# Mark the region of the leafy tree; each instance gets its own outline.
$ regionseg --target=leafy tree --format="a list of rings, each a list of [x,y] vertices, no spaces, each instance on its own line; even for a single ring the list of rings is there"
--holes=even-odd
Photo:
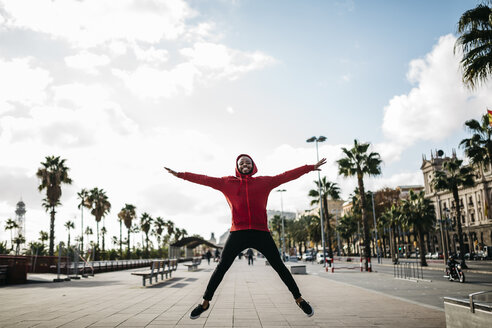
[[[40,238],[37,240],[40,240],[43,245],[43,248],[45,244],[44,244],[49,238],[49,237],[48,233],[44,231],[40,231],[39,234],[40,234]]]
[[[484,3],[481,3],[476,8],[466,11],[460,18],[458,24],[458,32],[460,35],[457,40],[455,46],[455,50],[459,48],[463,51],[463,56],[461,60],[461,65],[463,69],[463,81],[465,85],[472,89],[487,80],[492,71],[492,8]]]
[[[417,232],[419,241],[420,258],[422,266],[428,266],[425,257],[426,252],[424,238],[424,233],[430,231],[434,227],[436,220],[434,207],[430,199],[426,199],[424,196],[424,190],[417,193],[410,189],[409,197],[407,200],[403,200],[401,208],[403,223],[407,226],[412,228]]]
[[[78,208],[81,210],[81,232],[80,239],[81,247],[81,251],[83,251],[84,247],[84,239],[83,237],[84,233],[83,212],[83,207],[90,208],[90,203],[89,205],[88,200],[89,192],[84,188],[79,192],[77,193],[77,197],[79,200]]]
[[[67,248],[70,248],[70,230],[75,228],[74,222],[69,220],[70,221],[65,222],[65,224],[64,225],[68,232],[68,235]]]
[[[108,198],[105,191],[96,187],[89,191],[89,195],[87,199],[87,203],[91,209],[91,213],[95,218],[96,221],[97,245],[99,249],[99,222],[109,213],[111,208],[111,204],[108,200]],[[104,246],[103,249],[104,252]]]
[[[341,238],[345,239],[347,241],[348,251],[349,255],[351,255],[350,246],[351,242],[351,238],[357,233],[357,217],[352,213],[348,213],[346,214],[340,218],[338,226],[336,228],[339,233]]]
[[[442,169],[435,172],[432,182],[436,190],[446,190],[452,193],[455,205],[456,213],[456,219],[458,230],[458,235],[460,247],[460,260],[461,258],[463,268],[467,268],[464,257],[464,247],[461,217],[461,209],[458,189],[461,187],[465,188],[468,187],[473,187],[475,183],[474,180],[473,168],[469,166],[462,166],[463,161],[455,157],[443,162]]]
[[[40,181],[38,188],[40,192],[46,189],[46,197],[43,205],[47,211],[50,211],[50,232],[49,255],[53,257],[54,251],[54,234],[56,207],[61,205],[60,200],[62,194],[62,190],[61,188],[62,184],[71,184],[72,181],[68,175],[69,168],[65,166],[65,159],[60,159],[60,157],[50,156],[45,158],[45,162],[41,162],[42,167],[38,169],[36,174]]]
[[[270,220],[270,227],[272,231],[276,233],[277,239],[277,244],[279,248],[281,246],[281,242],[282,234],[281,235],[282,227],[282,220],[280,215],[274,215]]]
[[[13,239],[12,230],[17,229],[19,228],[18,224],[13,220],[10,218],[6,220],[5,229],[5,231],[10,230],[10,234],[11,250],[13,250],[13,246],[14,244]]]
[[[127,237],[127,258],[131,259],[130,238],[132,223],[132,221],[137,217],[136,212],[136,208],[134,205],[130,204],[125,204],[125,205],[120,211],[118,214],[118,217],[120,221],[120,244],[122,235],[121,230],[121,222],[123,221],[127,229],[128,236]],[[122,252],[121,243],[120,246],[120,254],[122,257]]]
[[[371,143],[360,143],[356,140],[354,140],[354,146],[350,149],[342,148],[345,157],[342,158],[337,161],[340,174],[346,177],[356,176],[360,193],[360,204],[366,204],[366,197],[363,179],[365,175],[372,176],[376,176],[381,174],[381,165],[382,161],[379,154],[375,152],[367,153]],[[369,225],[366,207],[365,206],[361,206],[364,237],[364,248],[365,266],[366,272],[368,269],[368,257],[371,255]]]
[[[336,200],[340,200],[340,190],[336,183],[327,181],[326,177],[322,177],[321,181],[314,181],[317,187],[317,189],[310,190],[308,195],[313,198],[311,202],[311,205],[319,204],[320,196],[319,190],[321,190],[322,207],[320,205],[320,211],[323,210],[323,216],[326,220],[325,224],[325,228],[327,237],[328,257],[331,258],[333,257],[332,244],[332,237],[330,221],[330,216],[328,206],[328,199]]]
[[[153,222],[153,218],[147,213],[145,212],[141,214],[140,223],[141,230],[145,235],[146,246],[145,250],[146,256],[147,258],[149,255],[149,233]]]
[[[15,254],[18,255],[19,255],[20,251],[20,245],[25,243],[26,241],[25,237],[22,235],[20,234],[14,238],[14,242],[16,246],[16,249]]]
[[[162,257],[162,247],[161,243],[162,235],[164,231],[165,225],[166,227],[166,222],[160,217],[156,217],[154,221],[154,226],[155,230],[154,230],[157,241],[159,252],[160,257]]]

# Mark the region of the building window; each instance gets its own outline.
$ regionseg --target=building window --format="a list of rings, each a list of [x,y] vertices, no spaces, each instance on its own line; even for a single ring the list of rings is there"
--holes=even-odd
[[[473,203],[472,196],[469,196],[469,201],[468,205],[471,206],[473,206]]]
[[[475,218],[474,213],[472,213],[470,214],[471,220],[471,222],[474,223],[475,222]]]

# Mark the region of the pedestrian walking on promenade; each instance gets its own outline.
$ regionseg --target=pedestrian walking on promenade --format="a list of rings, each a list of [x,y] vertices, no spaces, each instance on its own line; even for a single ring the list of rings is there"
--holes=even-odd
[[[248,265],[253,265],[253,250],[250,248],[249,248],[246,253],[248,258]]]
[[[218,262],[220,259],[220,253],[219,249],[216,249],[215,253],[214,262]]]
[[[236,175],[218,178],[186,172],[176,172],[168,168],[166,170],[175,176],[191,182],[207,186],[222,192],[231,208],[232,216],[232,225],[229,236],[224,246],[220,260],[209,281],[203,297],[203,302],[196,307],[190,314],[190,319],[196,319],[209,308],[209,303],[213,296],[215,291],[238,254],[243,250],[249,247],[255,248],[263,254],[291,292],[297,304],[309,317],[315,313],[309,303],[304,300],[294,279],[279,256],[276,245],[268,229],[266,207],[269,194],[275,188],[289,181],[294,180],[307,173],[316,170],[326,162],[325,158],[313,165],[305,165],[275,176],[266,176],[252,177],[258,170],[250,155],[242,154],[237,157],[235,165]]]
[[[210,260],[212,256],[210,249],[207,249],[207,251],[205,255],[206,258],[208,262],[208,265],[210,265]]]

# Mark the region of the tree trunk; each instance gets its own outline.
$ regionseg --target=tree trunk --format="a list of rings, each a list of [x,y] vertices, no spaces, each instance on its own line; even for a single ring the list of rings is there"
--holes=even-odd
[[[358,172],[357,177],[358,175],[358,183],[360,196],[362,216],[362,220],[364,239],[364,259],[365,257],[364,267],[365,271],[368,271],[368,259],[371,255],[370,239],[370,235],[367,215],[365,207],[366,200],[365,195],[365,191],[363,181],[363,176],[362,172]]]
[[[328,254],[327,255],[329,259],[333,258],[332,244],[331,235],[331,230],[329,218],[328,203],[327,195],[324,195],[322,199],[324,204],[323,209],[325,220],[326,231],[327,241]],[[331,263],[330,261],[330,265],[331,267]]]
[[[428,266],[426,261],[425,254],[426,256],[426,251],[424,238],[424,234],[420,228],[416,230],[418,230],[419,245],[420,251],[420,256],[421,266]]]
[[[130,245],[130,229],[128,229],[128,238],[127,242],[128,246],[127,251],[127,258],[130,259],[131,259],[130,254],[131,254]]]
[[[464,245],[462,232],[461,217],[461,210],[459,200],[458,189],[454,187],[453,192],[453,196],[455,201],[456,207],[456,212],[457,218],[456,216],[458,231],[458,235],[460,247],[460,255],[459,257],[462,263],[462,268],[466,269],[468,268],[465,262],[464,253]]]
[[[120,220],[120,244],[119,242],[120,250],[120,258],[122,258],[122,220]]]
[[[52,207],[52,209],[50,213],[50,233],[49,252],[49,256],[53,256],[54,254],[54,232],[55,214],[55,207]]]

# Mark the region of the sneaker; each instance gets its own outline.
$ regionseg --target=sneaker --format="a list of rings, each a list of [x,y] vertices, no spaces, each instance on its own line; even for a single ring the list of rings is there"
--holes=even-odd
[[[297,304],[304,312],[308,317],[310,317],[314,314],[314,310],[313,309],[310,305],[309,303],[304,300]]]
[[[208,309],[210,305],[206,306],[208,307],[204,309],[200,303],[191,313],[190,315],[190,319],[195,319],[199,318],[202,313]]]

